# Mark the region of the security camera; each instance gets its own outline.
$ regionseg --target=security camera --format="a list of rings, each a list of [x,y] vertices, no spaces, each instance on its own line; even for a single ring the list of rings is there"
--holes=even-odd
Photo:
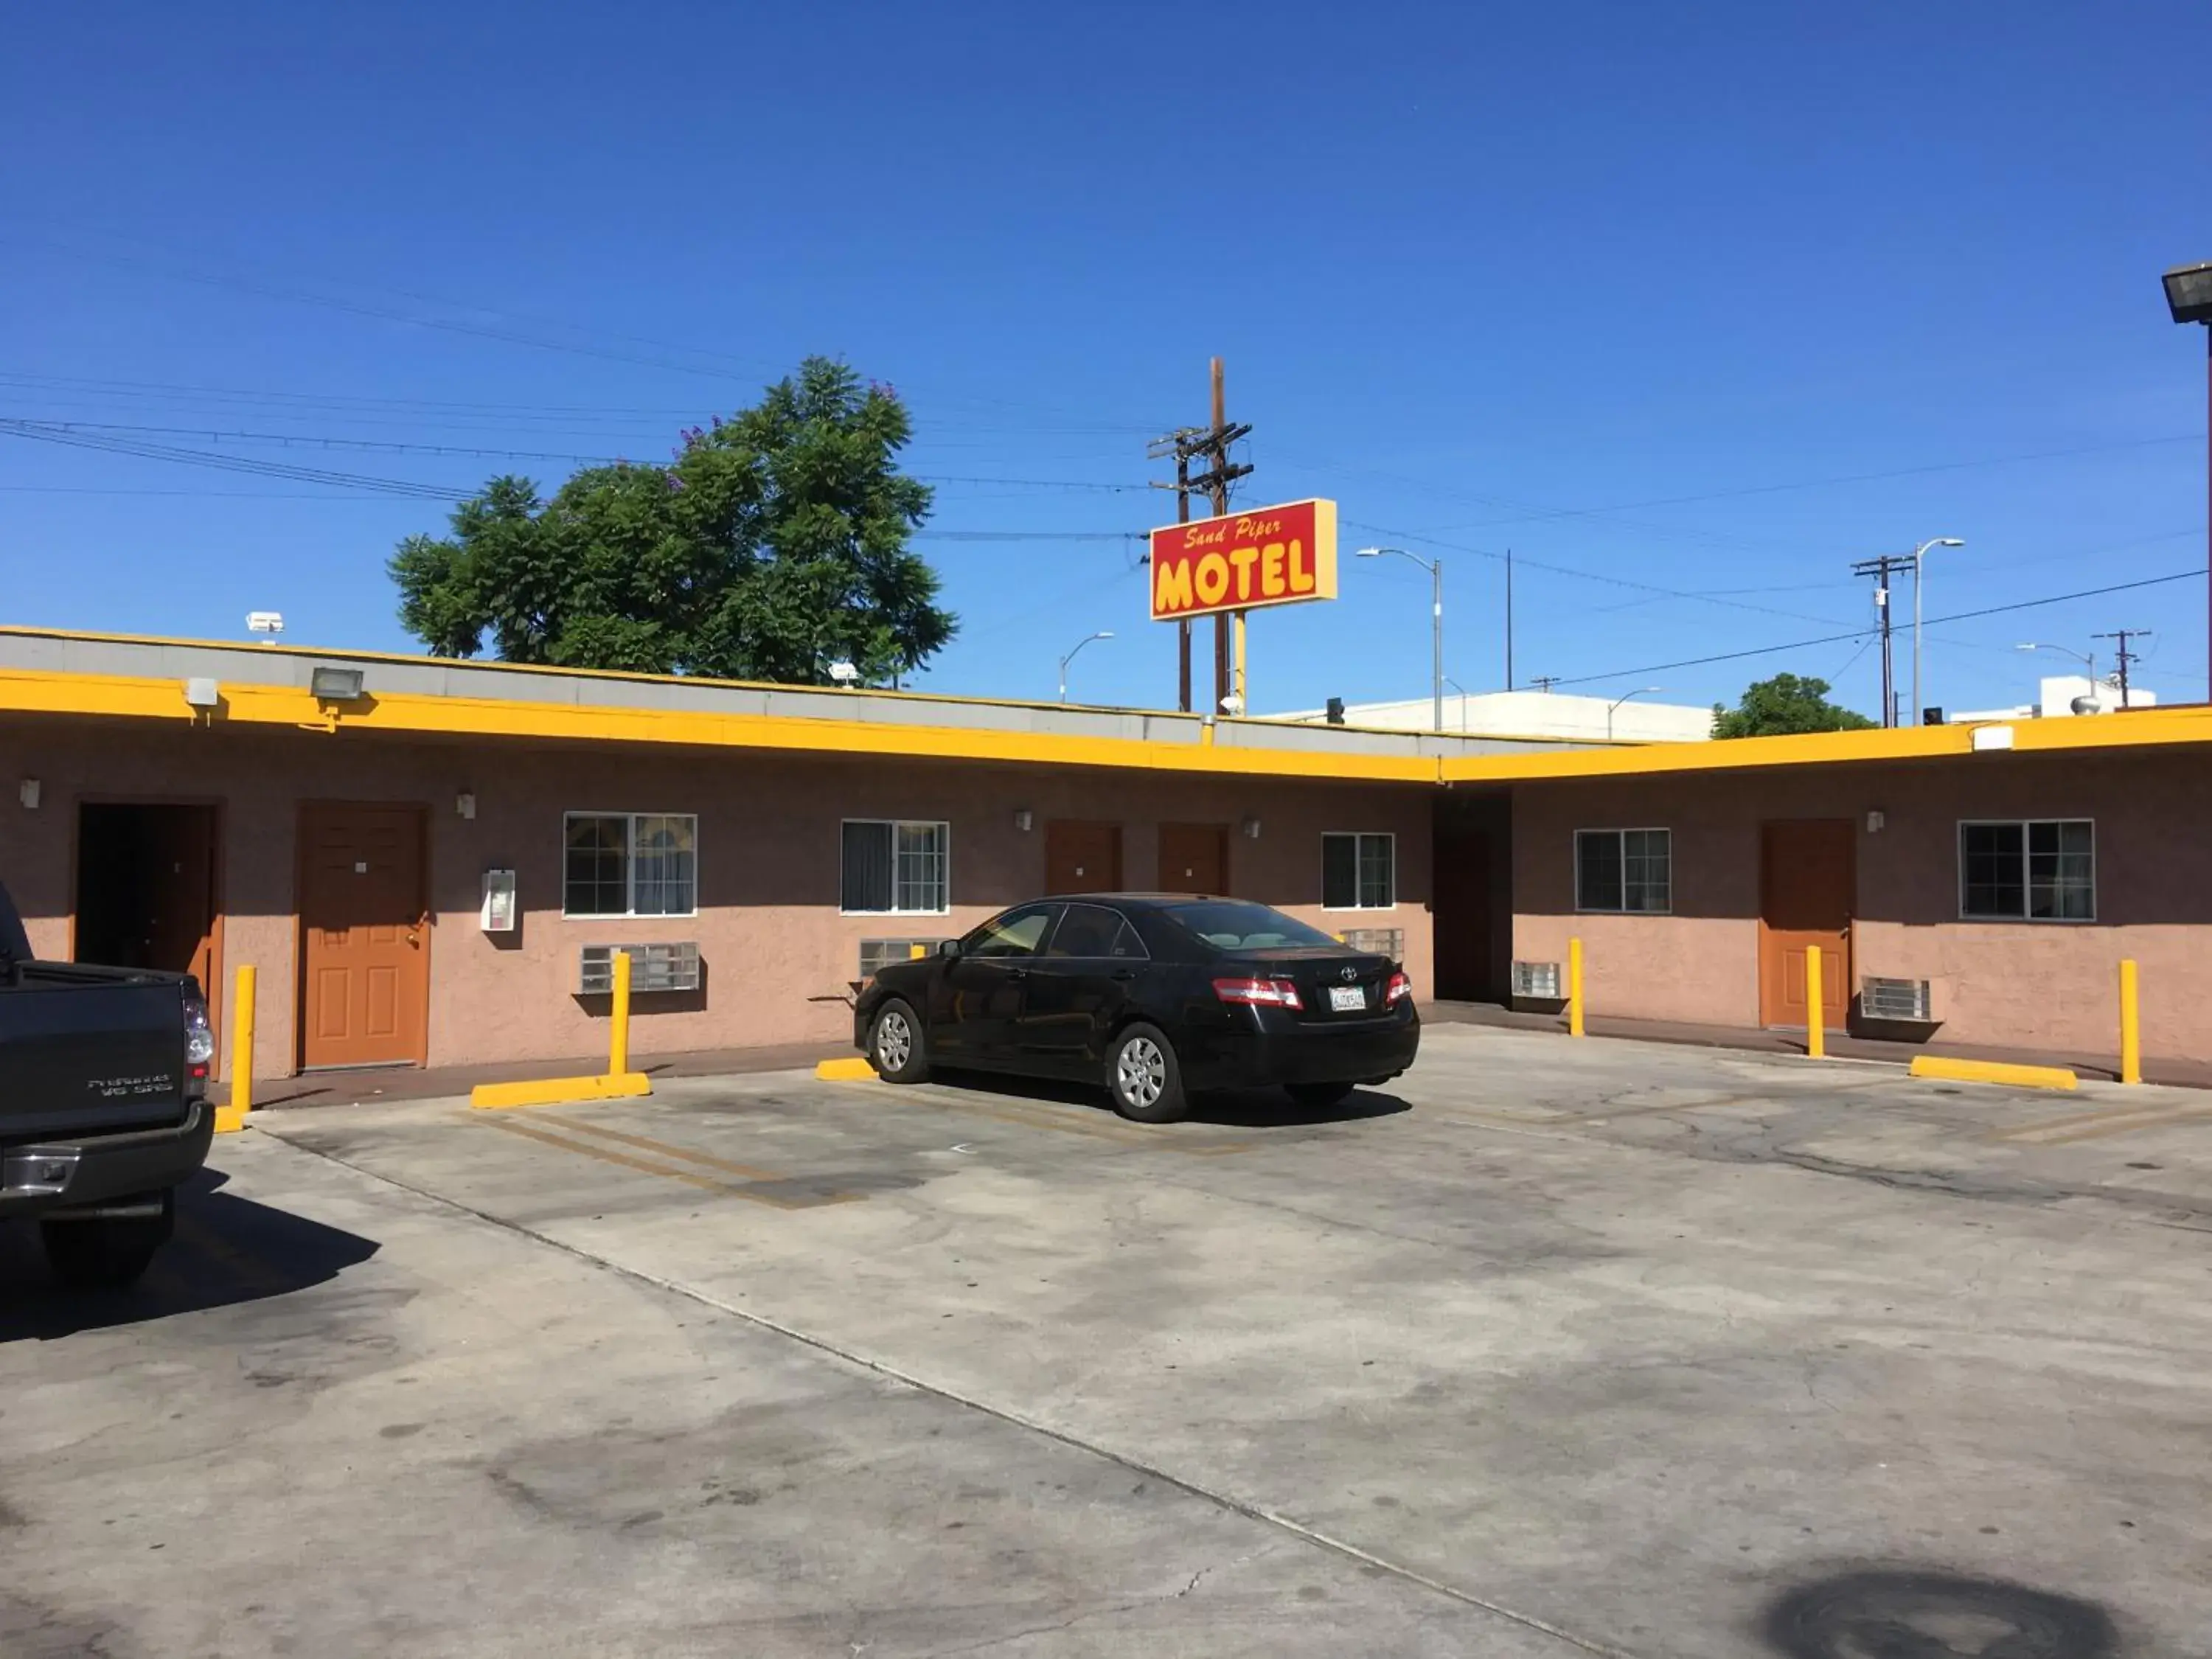
[[[829,667],[829,673],[833,681],[842,686],[857,685],[861,678],[860,672],[851,660],[842,659],[831,663]]]
[[[1241,715],[1245,708],[1243,697],[1233,692],[1221,698],[1220,706],[1223,712],[1232,716]]]

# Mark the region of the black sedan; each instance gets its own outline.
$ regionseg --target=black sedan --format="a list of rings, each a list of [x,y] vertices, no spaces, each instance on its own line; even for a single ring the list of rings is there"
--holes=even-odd
[[[856,1003],[854,1041],[885,1080],[921,1082],[935,1065],[1103,1083],[1122,1116],[1161,1123],[1182,1116],[1192,1092],[1281,1085],[1301,1104],[1322,1106],[1406,1071],[1417,1055],[1419,1026],[1407,975],[1386,957],[1350,950],[1329,935],[1255,902],[1186,896],[1105,894],[1046,898],[1007,910],[926,958],[887,966],[866,984]]]

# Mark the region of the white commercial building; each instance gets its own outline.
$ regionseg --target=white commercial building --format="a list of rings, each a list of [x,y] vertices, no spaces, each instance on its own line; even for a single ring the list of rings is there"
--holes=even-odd
[[[2117,677],[2090,678],[2085,675],[2063,675],[2042,678],[2037,702],[1996,709],[1950,712],[1946,716],[1947,723],[2061,717],[2117,711],[2124,705]],[[2130,686],[2125,704],[2131,708],[2153,707],[2158,702],[2155,693],[2142,686]]]
[[[1518,736],[1641,743],[1703,741],[1711,738],[1714,716],[1711,707],[1656,703],[1636,697],[1618,700],[1603,696],[1516,690],[1446,696],[1443,704],[1443,730],[1453,734]],[[1341,713],[1344,725],[1374,729],[1424,731],[1434,729],[1433,700],[1424,697],[1412,700],[1346,704]],[[1326,723],[1329,716],[1325,709],[1297,711],[1264,718],[1308,723]]]

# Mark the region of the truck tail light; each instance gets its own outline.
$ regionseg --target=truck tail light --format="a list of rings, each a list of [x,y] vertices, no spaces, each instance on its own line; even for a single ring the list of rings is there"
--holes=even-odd
[[[210,1075],[216,1044],[204,999],[194,989],[187,988],[183,994],[183,1010],[185,1035],[185,1073],[188,1081],[204,1085]]]
[[[1215,979],[1212,983],[1218,999],[1224,1003],[1302,1010],[1303,1003],[1296,986],[1287,980],[1243,978]]]
[[[1401,971],[1394,971],[1388,982],[1384,1000],[1384,1006],[1391,1006],[1411,995],[1411,984],[1409,977]]]

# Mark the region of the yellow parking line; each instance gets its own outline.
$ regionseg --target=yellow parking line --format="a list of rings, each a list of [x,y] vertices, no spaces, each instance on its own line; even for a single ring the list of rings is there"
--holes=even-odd
[[[2096,1114],[2057,1120],[1993,1136],[1993,1139],[2018,1144],[2044,1146],[2071,1144],[2169,1124],[2212,1118],[2212,1107],[2187,1107],[2164,1109]]]
[[[554,1117],[548,1120],[567,1131],[602,1139],[673,1158],[698,1164],[754,1181],[781,1182],[789,1178],[775,1172],[726,1160],[713,1155],[638,1135],[583,1123],[569,1118]]]
[[[488,1121],[484,1127],[512,1133],[614,1165],[673,1180],[700,1189],[724,1194],[776,1209],[789,1211],[860,1200],[863,1195],[853,1194],[826,1194],[806,1200],[793,1200],[611,1151],[579,1143],[532,1127],[504,1120]]]

